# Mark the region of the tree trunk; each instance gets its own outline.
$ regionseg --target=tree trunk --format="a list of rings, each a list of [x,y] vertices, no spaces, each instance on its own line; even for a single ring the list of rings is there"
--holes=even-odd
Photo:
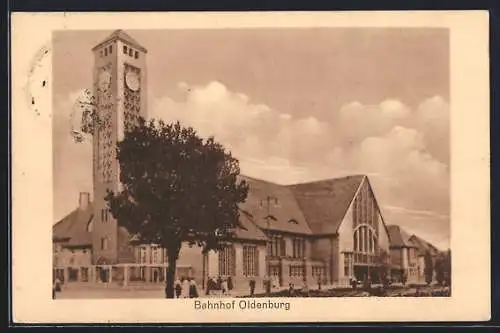
[[[176,262],[178,258],[179,251],[179,247],[176,247],[171,249],[167,249],[168,265],[167,269],[166,284],[166,298],[175,298],[175,292],[174,287],[176,268]]]

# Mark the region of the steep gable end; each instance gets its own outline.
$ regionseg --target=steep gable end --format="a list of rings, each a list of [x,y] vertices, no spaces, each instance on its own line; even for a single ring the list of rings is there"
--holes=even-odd
[[[346,177],[293,185],[288,186],[293,192],[300,208],[302,211],[311,229],[314,234],[332,234],[337,232],[358,189],[363,182],[364,176],[360,175]]]
[[[92,245],[91,233],[88,229],[88,224],[93,220],[93,206],[91,203],[84,209],[77,208],[53,226],[53,241],[58,242],[63,242],[65,246],[79,247],[82,246],[86,247]]]

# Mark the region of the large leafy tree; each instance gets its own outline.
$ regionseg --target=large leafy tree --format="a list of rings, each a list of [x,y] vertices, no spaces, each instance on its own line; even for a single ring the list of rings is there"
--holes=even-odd
[[[108,192],[107,199],[110,210],[120,226],[126,227],[129,232],[137,236],[141,242],[158,244],[167,249],[168,260],[166,298],[174,298],[174,276],[182,242],[201,247],[203,252],[220,249],[226,241],[232,238],[238,225],[239,215],[238,204],[244,202],[248,193],[248,185],[243,181],[239,182],[237,178],[240,172],[238,161],[218,143],[213,138],[201,139],[192,127],[184,127],[179,123],[167,124],[161,121],[145,121],[141,117],[136,125],[128,129],[122,141],[118,143],[117,156],[120,167],[120,181],[122,185],[118,193]]]

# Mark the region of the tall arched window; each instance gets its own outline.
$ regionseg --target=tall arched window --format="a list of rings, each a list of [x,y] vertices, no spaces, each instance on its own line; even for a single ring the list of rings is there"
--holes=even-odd
[[[353,238],[353,247],[355,252],[368,253],[374,253],[375,251],[377,241],[376,239],[376,235],[373,229],[365,225],[357,228],[354,233]]]

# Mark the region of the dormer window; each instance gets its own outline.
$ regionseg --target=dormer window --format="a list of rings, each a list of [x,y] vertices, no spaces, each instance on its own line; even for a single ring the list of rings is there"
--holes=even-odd
[[[107,56],[108,55],[108,51],[107,47],[104,51],[104,55]]]
[[[109,47],[109,54],[113,54],[112,53],[113,48],[111,44]]]
[[[135,59],[138,59],[139,57],[139,52],[137,51],[135,51]]]
[[[129,53],[128,54],[131,58],[133,55],[133,49],[129,48]]]
[[[124,45],[123,48],[123,53],[126,54],[128,53],[128,49],[126,45]]]

